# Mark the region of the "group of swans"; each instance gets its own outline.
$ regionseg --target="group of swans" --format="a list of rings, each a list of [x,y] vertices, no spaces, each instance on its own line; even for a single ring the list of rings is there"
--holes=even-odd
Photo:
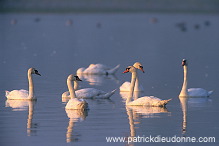
[[[116,90],[109,92],[108,93],[94,88],[88,88],[77,90],[73,89],[78,87],[78,83],[76,82],[81,81],[79,77],[72,74],[70,74],[67,79],[67,84],[69,91],[63,93],[61,97],[66,97],[71,98],[66,105],[65,109],[88,109],[88,103],[82,98],[108,98],[114,94]],[[137,73],[137,69],[141,70],[144,74],[143,66],[138,61],[132,66],[128,66],[123,73],[130,72],[132,75],[131,82],[126,82],[120,87],[120,91],[128,91],[129,93],[128,97],[126,101],[126,105],[131,106],[139,105],[146,106],[165,106],[171,99],[166,100],[162,100],[156,97],[152,96],[147,96],[141,97],[133,101],[131,101],[134,91],[143,91],[143,88],[139,84],[138,74]],[[22,89],[20,90],[6,91],[6,96],[9,100],[13,99],[18,100],[35,100],[34,91],[34,87],[33,83],[32,74],[40,75],[41,76],[39,72],[34,68],[28,69],[28,73],[29,91]],[[188,66],[187,60],[183,59],[182,64],[184,71],[184,79],[182,89],[179,96],[182,97],[204,96],[208,96],[214,91],[207,91],[201,88],[193,88],[187,89],[187,74]],[[114,69],[109,69],[109,68],[101,64],[91,64],[87,69],[81,68],[77,70],[77,73],[104,74],[114,74],[118,70],[119,66],[118,64]],[[91,71],[96,69],[96,71]],[[72,82],[74,84],[74,88],[73,86]]]
[[[127,100],[126,98],[126,105],[131,106],[155,106],[164,107],[171,99],[166,100],[162,100],[159,98],[152,96],[146,96],[138,98],[133,101],[131,101],[132,96],[133,98],[133,94],[135,87],[135,86],[137,75],[137,71],[135,67],[133,66],[128,66],[124,72],[122,73],[126,73],[130,72],[132,74],[129,93]]]

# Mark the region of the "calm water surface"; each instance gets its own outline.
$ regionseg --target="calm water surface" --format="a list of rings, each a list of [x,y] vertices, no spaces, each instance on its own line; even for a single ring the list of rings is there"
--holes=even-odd
[[[130,13],[118,14],[97,14],[0,14],[0,28],[1,32],[0,39],[0,65],[1,69],[0,84],[0,144],[6,146],[25,145],[44,145],[48,146],[73,145],[127,145],[127,143],[106,143],[106,136],[124,137],[135,136],[159,136],[170,137],[175,136],[204,137],[216,137],[216,143],[206,143],[210,145],[218,145],[219,133],[219,97],[218,69],[219,25],[218,15],[165,14]],[[94,87],[106,91],[110,91],[119,87],[124,81],[130,80],[131,74],[121,74],[127,66],[132,64],[139,60],[144,66],[145,74],[139,73],[141,83],[145,90],[141,95],[153,95],[164,99],[173,98],[166,108],[146,107],[126,107],[123,98],[124,94],[120,94],[119,90],[108,100],[87,100],[90,108],[89,112],[71,111],[65,110],[66,101],[62,100],[61,94],[67,90],[66,79],[69,74],[74,73],[80,67],[86,67],[92,63],[101,63],[111,66],[122,65],[115,76],[82,76],[83,81],[80,87]],[[209,99],[195,99],[187,101],[183,99],[179,100],[178,96],[183,80],[183,70],[180,63],[184,57],[189,61],[189,87],[199,87],[215,91]],[[29,67],[36,67],[42,76],[34,76],[35,92],[38,99],[36,102],[24,101],[6,101],[4,90],[27,89],[27,81],[26,72]],[[150,145],[207,145],[202,143],[146,143]],[[145,145],[145,143],[132,143],[128,145]]]

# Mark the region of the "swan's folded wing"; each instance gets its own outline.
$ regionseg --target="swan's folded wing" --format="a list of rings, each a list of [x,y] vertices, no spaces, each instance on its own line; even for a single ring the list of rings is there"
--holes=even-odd
[[[8,93],[7,98],[10,99],[23,99],[28,98],[29,92],[26,90],[22,89],[20,90],[14,90]]]
[[[101,94],[105,94],[106,92],[93,88],[85,88],[83,89],[77,90],[75,93],[77,98],[95,98],[95,96],[97,96]]]

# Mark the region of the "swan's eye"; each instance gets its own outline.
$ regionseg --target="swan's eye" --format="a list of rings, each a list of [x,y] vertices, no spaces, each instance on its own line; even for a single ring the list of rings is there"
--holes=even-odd
[[[142,69],[143,69],[143,66],[138,66]]]
[[[130,69],[131,68],[126,68],[126,71],[129,71]]]

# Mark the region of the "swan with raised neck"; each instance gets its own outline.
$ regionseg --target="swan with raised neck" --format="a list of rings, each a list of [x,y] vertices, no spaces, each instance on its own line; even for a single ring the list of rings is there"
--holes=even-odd
[[[126,105],[134,106],[138,105],[145,106],[155,106],[164,107],[171,99],[166,100],[162,100],[156,97],[152,96],[147,96],[141,97],[133,101],[131,101],[131,99],[133,96],[134,88],[136,80],[137,73],[136,68],[132,66],[128,66],[124,72],[122,73],[128,73],[128,72],[132,73],[132,75],[130,89],[128,98],[126,100]]]
[[[8,91],[4,91],[6,92],[5,97],[6,95],[7,99],[28,100],[32,100],[36,99],[34,95],[34,86],[32,76],[32,74],[35,74],[41,76],[41,74],[34,68],[29,68],[28,70],[27,77],[28,75],[28,79],[29,91],[23,89],[19,90]]]
[[[181,91],[179,95],[181,97],[195,97],[197,96],[202,97],[200,96],[204,97],[207,97],[211,95],[213,91],[208,91],[202,88],[192,88],[188,89],[188,61],[185,59],[183,59],[182,62],[182,64],[184,72],[184,79]]]
[[[123,92],[129,92],[131,83],[127,81],[123,83],[120,87],[120,91]],[[139,84],[139,79],[138,75],[136,75],[136,79],[134,91],[139,92],[140,92],[144,91],[143,87]],[[139,62],[135,62],[137,63],[134,63],[133,67],[135,67],[135,68],[140,70],[144,73],[143,65]]]
[[[70,74],[67,79],[67,84],[70,95],[70,99],[71,98],[68,102],[65,107],[67,109],[80,109],[84,110],[88,109],[88,104],[84,99],[80,99],[76,98],[75,90],[74,89],[72,83],[73,82],[75,83],[77,81],[81,81],[78,76],[76,76],[72,74]]]

